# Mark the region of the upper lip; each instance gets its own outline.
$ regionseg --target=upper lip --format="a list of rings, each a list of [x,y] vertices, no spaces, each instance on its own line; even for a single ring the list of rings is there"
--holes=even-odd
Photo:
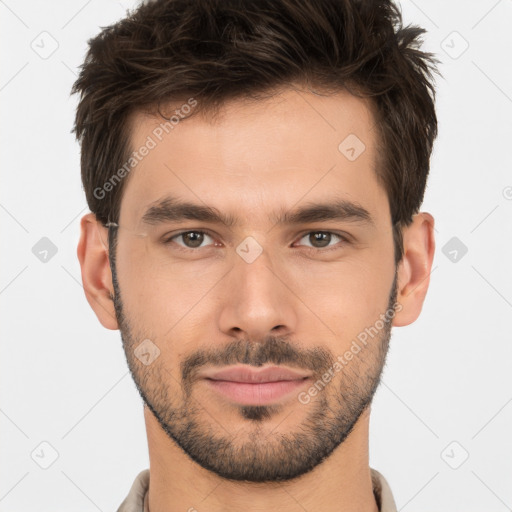
[[[246,366],[235,366],[224,368],[219,370],[213,369],[203,372],[202,377],[208,379],[215,380],[250,383],[265,383],[270,382],[300,380],[308,378],[311,374],[301,371],[279,366],[269,366],[261,368],[254,368]]]

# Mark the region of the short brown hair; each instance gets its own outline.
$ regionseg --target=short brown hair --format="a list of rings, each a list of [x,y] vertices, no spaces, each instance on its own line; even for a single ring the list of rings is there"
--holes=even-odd
[[[393,225],[396,264],[403,257],[402,228],[409,224],[422,203],[429,169],[429,161],[437,129],[433,73],[440,74],[436,67],[438,61],[433,54],[420,51],[422,28],[409,25],[403,28],[401,10],[389,0],[154,0],[142,4],[118,22],[103,29],[98,35],[90,40],[88,52],[71,92],[81,94],[73,130],[81,144],[81,176],[89,208],[104,225],[109,221],[118,222],[125,178],[100,199],[94,191],[105,183],[125,164],[131,152],[129,118],[136,111],[160,112],[160,106],[179,98],[194,97],[198,104],[192,113],[216,111],[229,100],[241,98],[262,98],[271,91],[292,83],[300,83],[329,93],[344,89],[358,96],[371,98],[377,128],[379,161],[375,166],[378,178],[387,192]]]

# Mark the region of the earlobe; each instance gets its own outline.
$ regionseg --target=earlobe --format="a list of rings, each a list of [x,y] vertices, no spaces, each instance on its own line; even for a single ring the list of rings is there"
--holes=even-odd
[[[435,249],[434,228],[434,218],[428,212],[420,212],[413,217],[413,222],[403,230],[404,255],[398,269],[398,280],[397,301],[400,305],[393,321],[393,326],[404,326],[413,323],[418,317],[421,312],[428,288]]]
[[[77,254],[81,268],[82,282],[87,300],[101,323],[107,329],[115,330],[119,328],[116,318],[114,304],[112,299],[113,293],[112,277],[108,254],[108,247],[105,246],[107,238],[107,230],[96,218],[94,214],[90,213],[81,218],[81,231],[80,238],[77,248]]]

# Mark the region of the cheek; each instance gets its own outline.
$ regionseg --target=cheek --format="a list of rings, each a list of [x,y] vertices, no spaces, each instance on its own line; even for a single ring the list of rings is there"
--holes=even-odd
[[[214,282],[214,274],[205,272],[198,272],[199,267],[195,265],[179,263],[174,263],[164,259],[157,254],[151,255],[143,244],[120,243],[116,255],[116,267],[123,304],[126,314],[139,319],[142,326],[172,326],[192,308],[201,298]]]
[[[388,265],[383,265],[381,261],[376,262],[362,259],[327,264],[321,270],[318,265],[303,273],[304,279],[295,281],[302,284],[297,287],[298,295],[313,314],[309,314],[312,323],[317,325],[317,329],[312,332],[318,332],[318,322],[323,323],[320,327],[321,331],[335,336],[342,343],[349,343],[351,339],[367,327],[374,325],[375,321],[387,311],[389,295],[394,275],[392,259]]]

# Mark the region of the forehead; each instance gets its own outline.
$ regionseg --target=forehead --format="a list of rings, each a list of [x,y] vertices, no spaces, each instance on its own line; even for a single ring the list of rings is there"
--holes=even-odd
[[[138,222],[150,206],[166,196],[172,196],[217,208],[247,223],[267,222],[272,213],[289,209],[301,202],[316,202],[328,196],[350,200],[379,215],[379,208],[387,210],[387,198],[377,179],[376,170],[376,129],[371,104],[346,92],[325,96],[302,90],[286,89],[272,97],[257,101],[237,100],[227,103],[214,119],[200,114],[183,121],[186,102],[173,104],[167,111],[173,116],[171,124],[161,117],[138,113],[132,117],[131,150],[139,153],[137,163],[132,169],[125,187],[121,208],[121,222]]]

